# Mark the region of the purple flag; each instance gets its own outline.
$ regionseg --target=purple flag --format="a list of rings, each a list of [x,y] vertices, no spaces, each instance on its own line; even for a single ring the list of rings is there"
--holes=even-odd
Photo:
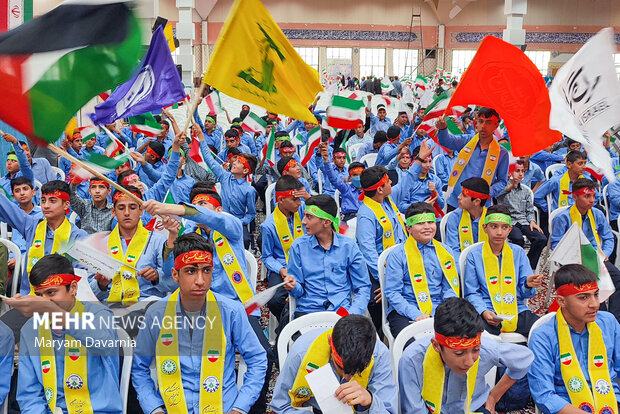
[[[179,74],[172,58],[168,44],[160,26],[153,34],[149,49],[141,65],[139,72],[128,81],[117,88],[106,101],[96,106],[94,114],[88,114],[93,122],[98,125],[113,123],[116,119],[129,117],[160,109],[183,100],[186,96]]]

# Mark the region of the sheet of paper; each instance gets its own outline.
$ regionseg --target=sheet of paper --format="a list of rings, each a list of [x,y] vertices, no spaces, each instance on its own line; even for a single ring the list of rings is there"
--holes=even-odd
[[[349,406],[339,401],[334,395],[335,391],[340,385],[336,376],[332,370],[331,366],[328,364],[306,375],[306,379],[318,404],[321,411],[325,414],[332,414],[353,413],[353,409]]]
[[[510,320],[514,319],[515,315],[503,315],[499,314],[501,315],[495,315],[497,316],[493,319],[502,320],[502,321],[505,320],[511,321]]]

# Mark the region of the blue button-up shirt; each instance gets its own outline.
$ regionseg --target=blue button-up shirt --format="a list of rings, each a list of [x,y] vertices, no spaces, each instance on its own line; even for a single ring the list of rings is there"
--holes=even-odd
[[[378,152],[378,155],[376,160],[375,165],[382,166],[386,166],[391,160],[397,156],[398,152],[398,145],[395,143],[386,142],[385,144],[381,146]]]
[[[560,356],[556,317],[555,316],[532,331],[528,346],[534,352],[535,360],[528,374],[528,379],[532,396],[538,408],[545,414],[555,414],[571,403],[561,372]],[[615,318],[610,312],[598,311],[596,318],[596,323],[602,331],[603,340],[606,347],[610,373],[611,384],[616,395],[617,400],[620,401],[620,386],[617,381],[620,371],[620,326]],[[589,343],[589,335],[587,327],[580,333],[576,331],[569,325],[572,342],[576,354],[572,361],[578,361],[582,372],[591,390],[592,386],[588,369],[589,359],[588,351]]]
[[[475,246],[468,254],[466,260],[465,297],[476,309],[481,314],[485,311],[489,310],[494,311],[492,300],[487,287],[486,277],[482,255],[482,250],[483,244]],[[527,287],[526,282],[527,278],[533,274],[529,260],[524,250],[520,246],[508,243],[509,247],[512,249],[515,274],[513,282],[516,284],[516,299],[519,313],[529,309],[524,302],[524,299],[533,297],[536,293],[536,289]],[[503,251],[498,258],[501,267]]]
[[[51,166],[48,160],[44,158],[32,158],[32,163],[31,167],[33,171],[34,178],[43,184],[57,179],[57,176],[51,168]]]
[[[342,172],[338,171],[333,165],[328,162],[321,167],[321,169],[324,175],[332,185],[336,189],[340,192],[341,201],[340,204],[341,214],[357,213],[361,202],[358,197],[361,193],[361,189],[359,189],[349,182],[345,183],[342,176]]]
[[[173,198],[176,203],[188,203],[190,202],[189,198],[191,190],[195,184],[196,180],[188,175],[183,173],[182,177],[177,177],[174,182],[174,185],[170,188]]]
[[[458,157],[458,153],[456,150],[451,157],[446,153],[441,154],[436,157],[435,164],[435,173],[440,179],[442,183],[442,189],[445,185],[447,187],[448,185],[450,174]]]
[[[13,230],[11,241],[19,247],[22,254],[26,253],[30,246],[26,242],[25,238],[20,232],[13,228]],[[43,214],[39,206],[35,206],[27,215],[34,217],[38,220],[43,220],[44,218]]]
[[[247,154],[253,154],[252,150],[248,146],[243,143],[239,143],[238,147],[237,148],[242,154],[246,153]],[[227,159],[229,150],[226,146],[225,148],[221,150],[218,154],[218,158],[225,162]]]
[[[534,194],[535,205],[539,206],[543,211],[548,212],[546,195],[551,194],[552,202],[552,210],[559,208],[559,198],[561,191],[561,180],[567,169],[562,169],[555,172],[553,176],[548,180],[544,181],[542,185],[538,187],[537,191]],[[571,207],[574,203],[573,197],[569,194],[567,197],[567,205]],[[572,191],[572,184],[574,183],[569,181],[569,186],[568,191]],[[586,178],[591,178],[588,172],[582,175]],[[597,200],[600,196],[597,191]]]
[[[392,373],[389,350],[383,343],[377,340],[373,352],[374,362],[366,389],[372,394],[372,402],[366,411],[360,406],[355,407],[357,413],[370,414],[383,414],[387,413],[394,414],[398,413],[398,394]],[[271,407],[274,412],[280,414],[293,414],[301,411],[291,406],[291,401],[288,392],[292,387],[298,371],[305,355],[312,342],[326,330],[323,329],[315,329],[297,338],[287,356],[284,366],[282,367],[275,386],[271,403]],[[314,397],[302,405],[306,407],[312,407],[317,410],[321,408]],[[334,375],[339,377],[332,363],[330,362]],[[346,379],[340,379],[341,384],[347,383]]]
[[[61,333],[51,332],[52,339],[58,341],[54,349],[54,355],[56,367],[56,374],[57,392],[56,407],[61,408],[63,413],[67,413],[67,403],[65,399],[65,341],[67,336],[80,341],[82,345],[87,347],[87,378],[89,397],[93,412],[100,413],[123,413],[123,408],[119,388],[119,347],[89,345],[89,341],[118,341],[113,321],[113,313],[108,309],[100,304],[84,302],[85,311],[94,315],[93,325],[97,329],[77,329],[72,325]],[[34,326],[34,319],[30,318],[21,329],[19,366],[18,375],[17,398],[21,411],[25,413],[51,413],[45,395],[42,376],[41,362],[50,357],[41,355],[41,348],[35,344],[38,337],[38,330]]]
[[[392,121],[387,116],[382,122],[371,110],[370,115],[370,134],[374,137],[377,131],[382,131],[387,132],[388,128],[392,125]]]
[[[582,230],[594,248],[600,247],[604,254],[608,257],[613,253],[615,244],[612,230],[609,223],[606,218],[605,214],[596,208],[591,208],[595,222],[595,225],[601,242],[601,246],[597,246],[597,242],[592,229],[592,225],[587,215],[582,220]],[[572,225],[570,214],[570,209],[565,209],[554,218],[553,223],[553,227],[551,237],[551,247],[553,250]]]
[[[15,155],[17,156],[20,170],[11,176],[8,172],[4,177],[0,178],[0,186],[3,187],[7,194],[12,194],[11,184],[11,180],[22,176],[28,178],[34,185],[34,175],[31,167],[25,152],[20,145],[14,145]]]
[[[421,165],[417,162],[414,163],[403,176],[404,183],[400,183],[401,192],[403,192],[400,197],[401,199],[398,205],[399,210],[404,213],[413,203],[419,202],[423,202],[431,196],[431,192],[429,188],[429,183],[432,182],[435,184],[438,197],[436,202],[443,208],[445,204],[441,180],[434,174],[430,172],[423,179],[420,177]]]
[[[370,299],[371,287],[363,257],[355,242],[349,238],[334,232],[332,245],[326,250],[321,246],[315,236],[306,235],[295,240],[290,248],[287,273],[294,276],[296,280],[295,288],[289,292],[297,300],[297,306],[296,311],[306,313],[325,311],[335,311],[342,307],[346,308],[349,313],[364,314]]]
[[[446,226],[446,240],[443,242],[452,250],[457,263],[458,263],[461,251],[459,237],[459,225],[462,217],[463,211],[461,208],[457,208],[448,216]],[[478,234],[480,217],[471,221],[470,231],[472,232],[473,242],[474,243],[478,242]]]
[[[462,172],[456,184],[452,193],[447,200],[448,204],[455,207],[458,206],[458,196],[461,192],[461,182],[471,177],[483,177],[484,169],[489,149],[481,150],[479,142],[473,150],[468,162]],[[500,152],[495,172],[490,187],[490,196],[495,197],[506,187],[508,178],[509,157],[508,153],[504,148],[500,146]],[[440,144],[445,147],[459,152],[473,138],[474,134],[452,135],[446,129],[439,130],[437,136]]]
[[[362,203],[359,208],[357,217],[356,238],[359,247],[366,261],[369,271],[374,278],[378,281],[378,275],[377,264],[379,255],[383,252],[383,229],[378,219],[372,211],[366,205]],[[392,222],[395,244],[404,243],[407,237],[396,215],[398,212],[394,211],[387,197],[383,202],[382,205],[388,219]]]
[[[620,214],[620,175],[616,173],[616,181],[608,185],[607,190],[607,198],[609,206],[609,210],[610,220],[612,222],[617,220]]]
[[[490,388],[485,379],[485,375],[494,367],[506,368],[505,372],[511,379],[520,379],[526,375],[534,358],[532,352],[526,346],[508,343],[500,343],[488,338],[483,337],[479,358],[479,362],[475,385],[470,407],[472,412],[483,406],[488,399]],[[430,344],[431,336],[417,340],[405,349],[399,363],[398,372],[400,396],[400,405],[402,414],[416,414],[429,412],[421,396],[423,385],[423,363],[426,352]],[[442,413],[461,413],[467,396],[467,375],[460,375],[452,372],[448,366],[444,366],[445,370],[445,378],[442,399]]]
[[[146,161],[144,165],[138,164],[134,170],[139,176],[141,181],[145,184],[150,187],[152,186],[160,180],[162,175],[165,170],[165,164],[160,160],[153,164]]]
[[[538,165],[544,173],[549,166],[555,164],[563,162],[563,156],[557,154],[546,152],[548,151],[541,150],[531,156],[530,161]]]
[[[540,167],[535,163],[530,160],[529,167],[524,173],[524,177],[522,183],[533,189],[533,184],[539,183],[543,183],[546,179],[544,173]]]
[[[385,295],[389,303],[388,314],[394,309],[399,314],[413,321],[422,314],[418,307],[409,272],[404,243],[397,246],[389,255],[386,262],[385,274],[390,276],[385,278]],[[438,258],[435,247],[432,242],[425,244],[416,242],[422,256],[424,268],[433,307],[432,312],[433,316],[437,306],[447,298],[457,296],[444,275],[443,270]],[[451,250],[444,245],[450,254]]]
[[[204,128],[203,129],[205,140],[208,145],[211,145],[217,149],[216,153],[224,149],[225,145],[223,137],[223,132],[222,127],[218,125],[212,132],[211,134],[208,134]]]
[[[12,375],[15,348],[14,345],[14,335],[11,329],[0,320],[0,375],[7,379]],[[0,404],[2,404],[8,395],[10,388],[10,381],[4,381],[0,382]]]
[[[273,214],[270,214],[260,226],[262,238],[262,254],[261,259],[264,265],[272,272],[279,273],[281,269],[287,267],[286,257],[276,230]],[[294,234],[294,216],[292,215],[286,220],[291,234]],[[304,205],[302,204],[299,210],[300,218],[303,219],[304,211]]]
[[[214,293],[221,316],[221,320],[226,338],[226,348],[224,354],[219,357],[224,359],[224,369],[222,382],[223,412],[229,412],[236,408],[247,413],[258,397],[263,384],[267,366],[266,354],[251,326],[241,304],[216,293]],[[151,377],[149,367],[154,358],[167,303],[170,298],[165,298],[148,307],[145,317],[145,329],[140,329],[137,339],[132,368],[132,381],[137,393],[141,408],[146,413],[150,413],[157,408],[165,405],[158,387]],[[198,317],[193,325],[194,331],[190,333],[191,321],[184,319],[185,323],[178,323],[177,342],[182,384],[188,413],[200,414],[200,391],[204,378],[201,378],[201,363],[208,363],[203,352],[204,324],[209,322]],[[241,389],[236,388],[235,353],[237,349],[248,367]],[[178,301],[176,313],[176,318],[187,318]],[[199,315],[205,317],[205,307]]]
[[[368,154],[377,153],[379,152],[379,149],[375,149],[372,140],[368,142],[367,142],[362,146],[361,146],[356,155],[356,160],[359,162],[363,156]]]

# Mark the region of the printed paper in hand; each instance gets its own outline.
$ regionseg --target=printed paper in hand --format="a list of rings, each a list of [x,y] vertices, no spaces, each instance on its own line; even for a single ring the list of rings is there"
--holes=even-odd
[[[338,400],[334,395],[336,390],[340,385],[337,378],[329,364],[328,364],[306,375],[306,379],[318,404],[321,411],[325,414],[332,414],[353,413],[352,408]]]

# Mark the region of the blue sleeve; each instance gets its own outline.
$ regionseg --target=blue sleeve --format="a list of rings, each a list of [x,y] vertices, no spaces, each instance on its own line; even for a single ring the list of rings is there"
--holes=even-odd
[[[446,157],[442,156],[440,156],[437,160],[436,165],[436,169],[435,174],[438,176],[442,183],[442,187],[448,184],[449,178],[449,172],[447,171],[445,161],[444,161]]]
[[[364,414],[398,414],[398,390],[395,383],[391,366],[390,353],[383,343],[376,342],[375,349],[375,361],[370,376],[367,388],[372,395],[372,402],[370,407],[366,410],[356,410],[357,413]]]
[[[494,181],[490,187],[490,197],[496,197],[507,185],[508,177],[509,157],[507,151],[501,150],[497,167]]]
[[[323,173],[327,178],[332,185],[342,194],[346,194],[348,187],[346,183],[342,179],[338,178],[330,162],[329,161],[321,164],[320,168]]]
[[[299,246],[300,244],[294,242],[289,251],[289,258],[287,266],[287,275],[293,275],[296,281],[295,286],[289,293],[292,296],[298,300],[304,293],[304,275],[302,266],[301,261],[301,254]]]
[[[568,214],[558,214],[554,219],[552,223],[551,245],[550,246],[553,250],[559,242],[570,227],[571,226],[570,217]]]
[[[545,211],[547,211],[547,205],[546,196],[552,192],[554,188],[555,184],[555,180],[551,179],[543,182],[538,188],[534,194],[534,204],[540,207]]]
[[[534,359],[534,355],[530,349],[523,345],[508,343],[498,343],[493,340],[488,341],[496,346],[497,352],[495,358],[498,366],[506,368],[506,374],[512,379],[520,379],[526,376]]]
[[[256,213],[256,190],[251,185],[246,193],[246,205],[247,207],[246,212],[241,222],[245,225],[249,224],[255,219]]]
[[[374,220],[366,216],[358,216],[356,232],[356,239],[361,252],[366,260],[367,266],[374,279],[378,279],[378,271],[377,267],[378,255],[376,248],[375,235],[376,231],[375,227]]]
[[[8,379],[11,377],[12,373],[14,357],[14,337],[13,333],[4,323],[0,322],[0,374],[3,378]],[[0,405],[5,401],[10,389],[10,381],[6,380],[0,382]]]
[[[136,390],[140,405],[144,412],[150,413],[158,407],[165,405],[157,386],[151,377],[150,372],[150,366],[155,354],[157,338],[159,334],[158,330],[140,329],[137,336],[131,372],[131,377],[133,385]],[[145,317],[145,326],[153,326],[153,318],[147,313]]]
[[[150,163],[146,162],[145,163],[145,164],[140,166],[150,180],[154,183],[157,183],[160,179],[162,175],[162,170],[164,169],[156,170]]]
[[[437,137],[439,144],[447,148],[452,150],[459,151],[467,144],[472,137],[472,134],[456,135],[450,134],[446,128],[442,130],[438,130]]]
[[[457,221],[457,216],[453,213],[448,217],[446,225],[446,239],[444,242],[454,253],[454,258],[457,264],[459,261],[460,252],[459,229],[459,221]]]
[[[516,253],[518,250],[518,254],[513,256],[518,256],[515,261],[515,267],[518,266],[519,283],[518,287],[520,292],[521,297],[524,299],[533,297],[536,293],[536,288],[531,288],[526,285],[527,277],[531,276],[533,273],[529,260],[525,252],[522,248],[518,248],[518,246],[513,246],[513,253]]]
[[[465,278],[465,298],[475,307],[477,312],[481,314],[485,311],[494,309],[488,309],[487,305],[483,299],[481,290],[480,281],[476,264],[476,258],[478,258],[477,250],[475,251],[470,251],[466,259],[466,273],[468,277]]]
[[[261,225],[262,243],[261,255],[261,259],[264,265],[271,271],[279,274],[279,273],[282,268],[286,268],[286,263],[282,263],[274,257],[273,252],[275,243],[278,243],[270,227]]]
[[[39,380],[36,373],[41,370],[39,352],[26,345],[30,339],[31,343],[33,338],[27,339],[22,331],[20,339],[19,362],[17,390],[17,398],[21,412],[27,414],[51,413],[46,400],[42,383]]]
[[[291,400],[288,392],[292,387],[303,358],[305,354],[305,349],[301,348],[302,342],[295,342],[292,347],[286,358],[284,365],[280,368],[280,372],[275,385],[273,392],[272,400],[270,406],[274,413],[281,414],[298,414],[300,410],[291,406]],[[303,342],[306,338],[302,338],[299,339]]]
[[[385,278],[385,298],[388,302],[394,308],[398,314],[408,318],[413,321],[423,314],[415,304],[409,302],[403,297],[402,293],[404,286],[404,277],[409,277],[407,267],[406,256],[400,246],[390,253],[386,261]]]
[[[437,201],[440,207],[445,207],[445,199],[444,194],[442,188],[442,182],[440,178],[436,176],[434,178],[433,176],[433,181],[435,184],[438,197]]]
[[[28,231],[35,228],[38,223],[38,219],[25,213],[17,204],[12,202],[7,199],[3,192],[0,192],[0,218],[4,221],[11,227],[19,232],[26,239],[28,236]]]
[[[303,122],[299,120],[295,120],[295,121],[289,124],[284,130],[285,131],[290,134],[290,133],[294,131],[299,127],[302,125],[299,125]]]
[[[418,345],[412,344],[406,348],[397,366],[399,382],[400,406],[402,414],[414,414],[427,413],[428,410],[421,396],[423,385],[421,380],[423,375],[423,370],[422,366],[423,362],[424,352]]]
[[[210,150],[204,139],[200,144],[200,148],[205,162],[219,181],[221,182],[228,176],[232,174],[223,168],[215,159],[212,155]]]
[[[171,187],[176,178],[180,160],[180,153],[173,151],[165,167],[165,170],[158,182],[156,182],[154,186],[147,191],[147,195],[148,199],[154,199],[162,203],[167,192]]]
[[[18,144],[13,146],[16,156],[17,156],[21,174],[28,179],[33,183],[35,178],[32,168],[29,162],[26,154],[23,148]]]
[[[348,261],[347,272],[349,276],[354,294],[351,306],[348,313],[363,314],[366,312],[371,295],[371,284],[368,275],[366,264],[358,247],[353,241],[351,244],[351,248],[347,256]]]
[[[532,164],[534,167],[534,171],[533,178],[539,182],[543,182],[545,181],[545,177],[544,173],[540,167],[536,164],[532,163]]]
[[[607,221],[605,216],[603,212],[598,211],[594,211],[598,209],[592,208],[596,223],[598,223],[597,230],[602,246],[600,246],[605,256],[609,258],[614,251],[615,243],[614,238],[611,227]]]

